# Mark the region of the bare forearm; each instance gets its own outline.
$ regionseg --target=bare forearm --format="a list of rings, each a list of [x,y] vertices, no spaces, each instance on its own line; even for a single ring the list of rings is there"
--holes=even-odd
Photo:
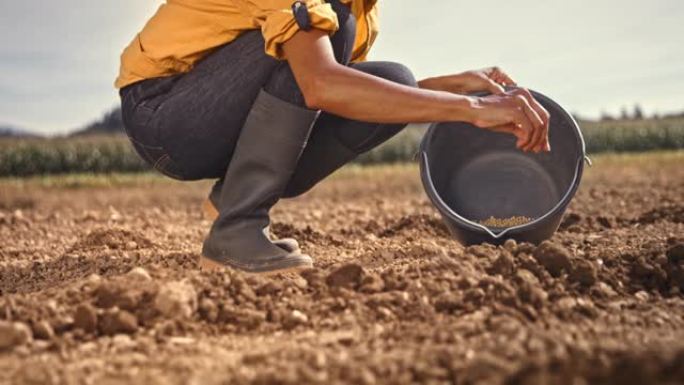
[[[447,92],[415,88],[399,84],[355,70],[351,68],[338,65],[325,70],[325,76],[315,85],[316,89],[312,107],[318,108],[351,119],[382,123],[450,121],[470,121],[472,117],[472,98]]]
[[[421,89],[402,85],[338,64],[335,60],[331,44],[325,32],[316,30],[296,33],[282,48],[309,107],[319,109],[351,119],[382,123],[396,123],[442,121],[470,121],[472,117],[472,98],[446,92]]]
[[[437,77],[433,77],[424,79],[418,82],[418,86],[423,89],[438,91],[445,91],[453,93],[461,93],[462,86],[459,82],[457,77],[453,76],[441,76]]]
[[[351,119],[382,123],[428,122],[435,121],[463,121],[499,132],[509,132],[517,137],[516,145],[525,151],[548,151],[548,129],[549,115],[526,89],[507,91],[502,86],[512,86],[516,83],[497,67],[444,77],[422,80],[417,88],[397,84],[339,64],[335,60],[334,53],[326,32],[317,30],[299,31],[283,45],[283,50],[298,84],[309,107],[321,109]],[[456,94],[456,90],[463,92],[489,91],[492,95],[484,97],[472,97]]]

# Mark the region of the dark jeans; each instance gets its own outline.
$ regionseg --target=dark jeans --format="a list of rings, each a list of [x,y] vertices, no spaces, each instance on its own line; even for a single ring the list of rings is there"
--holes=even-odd
[[[193,180],[223,177],[229,163],[242,126],[260,89],[291,103],[304,106],[304,100],[287,62],[276,60],[264,53],[264,41],[260,31],[256,30],[244,34],[234,41],[216,49],[187,73],[168,77],[149,79],[128,86],[121,90],[123,119],[127,134],[140,156],[157,170],[170,177],[181,180]],[[295,196],[307,191],[322,179],[355,157],[381,144],[404,128],[407,124],[382,124],[349,120],[323,111],[314,126],[311,135],[285,193],[285,197]],[[415,80],[409,69],[398,63],[377,61],[349,64],[356,28],[354,19],[347,7],[337,2],[331,2],[340,22],[340,28],[331,38],[337,61],[358,70],[398,83],[415,86]]]

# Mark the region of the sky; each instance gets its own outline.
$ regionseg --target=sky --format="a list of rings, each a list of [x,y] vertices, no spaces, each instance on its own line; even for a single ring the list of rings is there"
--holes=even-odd
[[[487,1],[439,0],[379,0],[381,31],[369,59],[399,61],[409,66],[419,78],[453,73],[494,65],[500,66],[522,85],[547,94],[569,110],[584,117],[597,118],[603,111],[614,114],[639,102],[646,113],[684,111],[684,1],[680,0],[491,0]],[[0,126],[9,125],[47,134],[62,134],[78,128],[99,117],[119,102],[113,82],[118,72],[120,53],[162,2],[158,0],[0,0]]]

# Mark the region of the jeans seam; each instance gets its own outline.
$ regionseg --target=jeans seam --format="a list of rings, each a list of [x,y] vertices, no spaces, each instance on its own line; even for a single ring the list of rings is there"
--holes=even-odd
[[[136,148],[143,160],[149,164],[152,164],[152,160],[153,158],[149,152],[147,148],[145,148],[142,146],[133,146]]]
[[[169,154],[165,153],[154,163],[153,168],[161,173],[176,179],[183,179],[181,176],[169,171],[166,166],[170,163],[175,163]]]
[[[151,146],[143,143],[135,139],[129,134],[127,132],[127,135],[130,141],[133,142],[139,146],[145,148],[145,149],[156,150],[160,150],[164,151],[166,150],[162,147],[158,146]]]
[[[162,161],[169,157],[168,154],[164,153],[163,155],[159,157],[153,165],[153,168],[158,169],[159,169],[159,166]]]

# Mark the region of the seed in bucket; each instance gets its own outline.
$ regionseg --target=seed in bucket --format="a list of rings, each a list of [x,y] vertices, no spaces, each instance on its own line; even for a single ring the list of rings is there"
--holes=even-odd
[[[532,221],[532,219],[528,217],[522,216],[515,216],[507,218],[496,218],[491,215],[488,219],[479,221],[477,222],[483,225],[489,227],[511,227],[525,224]]]

